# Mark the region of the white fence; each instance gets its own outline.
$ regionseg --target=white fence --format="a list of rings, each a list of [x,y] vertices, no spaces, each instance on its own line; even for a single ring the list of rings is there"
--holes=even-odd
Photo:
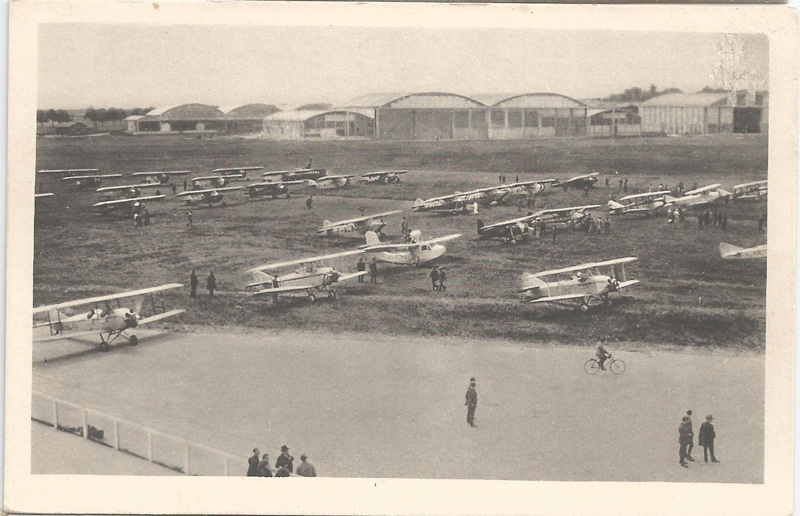
[[[32,402],[32,416],[33,420],[82,437],[92,441],[138,457],[188,475],[209,476],[243,476],[247,469],[247,458],[238,456],[161,432],[129,421],[42,393],[34,391]]]

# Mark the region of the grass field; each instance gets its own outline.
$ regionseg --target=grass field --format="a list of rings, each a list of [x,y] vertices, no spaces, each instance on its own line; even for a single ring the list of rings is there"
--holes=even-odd
[[[721,261],[717,248],[720,241],[747,247],[767,242],[755,223],[765,205],[736,205],[728,208],[729,229],[699,228],[695,217],[676,227],[662,218],[646,219],[613,218],[611,236],[572,235],[513,246],[493,241],[475,241],[477,216],[445,217],[409,212],[413,200],[496,183],[499,172],[521,180],[568,177],[592,171],[602,173],[597,189],[588,193],[550,189],[538,196],[536,208],[606,203],[616,193],[617,177],[629,177],[629,193],[646,190],[652,185],[721,183],[723,187],[767,177],[767,137],[663,138],[607,140],[554,140],[530,142],[271,142],[245,139],[111,136],[89,140],[38,139],[37,168],[100,168],[103,173],[130,173],[136,171],[190,169],[198,175],[219,167],[261,165],[268,170],[302,166],[310,159],[334,173],[360,173],[379,168],[409,168],[403,186],[362,186],[315,196],[314,208],[306,211],[302,194],[291,199],[252,201],[237,191],[226,197],[228,207],[194,208],[194,226],[186,226],[186,208],[168,194],[168,200],[149,206],[155,217],[150,227],[136,228],[127,220],[107,220],[89,213],[96,195],[63,188],[55,178],[38,178],[37,191],[55,191],[57,196],[37,206],[34,269],[34,301],[36,305],[178,281],[188,284],[189,271],[195,267],[202,278],[214,267],[220,290],[218,297],[190,299],[187,291],[170,294],[171,305],[188,309],[187,313],[163,324],[170,329],[192,331],[203,325],[449,336],[463,339],[493,337],[522,341],[551,341],[581,345],[605,334],[616,340],[684,346],[719,346],[764,349],[766,269],[765,261]],[[340,285],[340,299],[311,306],[302,298],[286,307],[273,307],[271,300],[247,298],[242,292],[246,269],[268,262],[339,251],[357,246],[361,239],[322,239],[313,233],[325,219],[334,220],[355,217],[362,203],[369,212],[404,208],[412,226],[433,237],[459,231],[464,237],[447,244],[448,292],[431,292],[427,270],[383,269],[379,285],[348,283]],[[628,273],[643,283],[627,291],[613,308],[582,315],[560,307],[521,305],[513,292],[523,271],[533,272],[625,256],[639,257]],[[484,209],[479,217],[488,224],[524,214],[513,206]],[[387,227],[389,238],[398,239],[399,215]],[[610,190],[602,187],[606,175],[612,175]],[[353,271],[356,259],[340,266]]]

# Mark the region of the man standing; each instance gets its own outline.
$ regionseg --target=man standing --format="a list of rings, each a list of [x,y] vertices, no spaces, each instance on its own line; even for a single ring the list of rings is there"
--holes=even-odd
[[[403,216],[401,223],[401,233],[405,236],[408,232],[409,226],[405,216],[404,218]]]
[[[691,419],[687,416],[684,416],[680,425],[679,426],[679,462],[682,467],[688,468],[688,465],[686,461],[687,457],[687,448],[690,442],[690,431],[686,423]]]
[[[439,290],[438,285],[439,276],[439,272],[438,265],[434,265],[432,268],[430,275],[431,283],[432,283],[432,287],[434,291]]]
[[[359,258],[359,260],[356,267],[357,271],[358,272],[362,272],[366,271],[366,265],[363,259],[364,258]],[[358,282],[364,282],[364,277],[365,276],[362,275],[358,276]]]
[[[193,216],[191,211],[188,211],[187,216],[188,221],[187,225],[190,226],[192,226],[193,220]]]
[[[198,278],[194,269],[192,269],[190,277],[190,289],[191,287],[190,297],[196,297],[196,292],[199,282]]]
[[[693,461],[695,460],[691,457],[691,453],[693,449],[693,427],[691,419],[692,414],[692,410],[687,410],[687,415],[685,419],[688,432],[688,444],[686,454],[686,459],[689,461]]]
[[[281,448],[281,454],[278,458],[276,462],[276,468],[280,469],[283,468],[289,473],[293,473],[293,457],[288,454],[289,449],[288,446],[284,445]]]
[[[273,475],[270,469],[269,464],[269,458],[268,454],[263,454],[262,459],[258,467],[258,476],[263,477],[272,477]]]
[[[171,186],[172,191],[173,195],[176,195],[177,190],[177,186],[173,183]]]
[[[315,468],[313,465],[307,462],[307,456],[302,453],[301,458],[302,463],[298,467],[297,475],[307,477],[315,477],[317,476]]]
[[[306,202],[306,205],[307,209],[312,209],[313,201],[313,197],[314,196],[310,195]]]
[[[625,178],[623,184],[623,192],[627,193],[628,189],[628,180],[629,179]]]
[[[258,476],[258,470],[260,461],[259,460],[259,451],[257,448],[253,450],[253,454],[248,460],[249,468],[248,466],[247,476]]]
[[[437,288],[441,291],[446,291],[447,289],[445,283],[445,282],[447,278],[446,273],[444,268],[440,267],[438,270],[439,274],[439,288]]]
[[[465,398],[466,398],[465,404],[468,408],[467,417],[467,422],[470,426],[474,427],[475,410],[477,406],[477,399],[476,382],[474,376],[470,380],[470,384],[466,392]]]
[[[377,283],[378,270],[376,257],[375,259],[373,256],[373,258],[369,265],[369,269],[370,283]]]
[[[187,179],[184,179],[183,184],[183,191],[186,191],[188,186],[188,182]]]
[[[716,459],[714,451],[714,447],[715,431],[712,423],[713,417],[712,415],[706,415],[706,421],[701,425],[698,444],[704,448],[704,459],[707,464],[708,460],[708,453],[710,450],[710,454],[712,463],[716,463],[721,462]]]
[[[207,278],[207,289],[208,291],[210,296],[213,297],[214,295],[214,291],[216,288],[216,279],[212,269],[209,274]]]

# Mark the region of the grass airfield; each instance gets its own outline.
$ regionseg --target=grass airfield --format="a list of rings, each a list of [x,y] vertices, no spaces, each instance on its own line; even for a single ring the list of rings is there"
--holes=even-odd
[[[85,139],[40,139],[37,143],[37,168],[97,167],[104,173],[124,173],[125,179],[108,184],[125,184],[134,171],[191,169],[196,176],[224,166],[264,165],[266,171],[301,166],[310,159],[333,174],[408,167],[402,186],[357,186],[315,195],[313,209],[306,210],[303,191],[290,199],[251,200],[238,191],[226,195],[227,207],[183,207],[166,187],[167,201],[149,204],[154,224],[136,229],[129,220],[103,218],[89,213],[97,195],[62,186],[56,178],[39,178],[39,191],[54,191],[57,195],[38,206],[35,231],[34,300],[36,305],[178,281],[188,284],[189,270],[197,268],[202,288],[207,271],[214,267],[220,291],[216,298],[188,298],[188,291],[168,294],[170,305],[188,309],[187,313],[162,325],[170,330],[187,331],[210,326],[443,336],[463,339],[498,338],[525,342],[542,340],[584,346],[602,335],[618,341],[685,346],[764,349],[766,263],[762,261],[721,261],[717,248],[721,240],[747,248],[767,241],[756,229],[763,204],[730,206],[728,230],[698,227],[694,216],[681,225],[667,224],[665,218],[612,218],[612,235],[560,235],[554,245],[549,238],[512,246],[496,241],[475,241],[478,217],[488,224],[526,214],[516,206],[487,207],[477,216],[447,217],[409,212],[414,200],[495,184],[501,171],[510,181],[569,177],[593,171],[602,173],[598,187],[588,193],[550,189],[537,196],[536,209],[604,203],[619,196],[617,177],[629,178],[629,195],[659,185],[722,183],[723,187],[766,177],[766,137],[662,138],[620,140],[553,140],[537,142],[278,142],[219,138],[200,140],[181,137],[116,137]],[[302,295],[281,306],[243,295],[243,287],[250,279],[243,271],[265,263],[348,250],[364,242],[358,238],[326,238],[315,235],[325,218],[334,221],[358,216],[360,204],[370,213],[399,208],[426,237],[461,232],[465,237],[448,243],[442,265],[448,270],[448,292],[431,292],[427,269],[381,268],[379,285],[346,282],[339,286],[340,299],[309,304]],[[521,305],[514,294],[523,271],[533,272],[626,256],[639,257],[627,272],[643,283],[625,291],[612,308],[581,315],[559,306]],[[401,214],[392,218],[386,230],[388,240],[399,240]],[[337,267],[354,271],[357,258],[349,257]],[[194,226],[187,226],[186,211],[193,210]],[[611,189],[603,188],[605,176],[611,176]]]

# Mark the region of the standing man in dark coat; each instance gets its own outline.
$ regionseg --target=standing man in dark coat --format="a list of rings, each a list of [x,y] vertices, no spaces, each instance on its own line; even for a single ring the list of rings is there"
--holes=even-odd
[[[281,448],[281,454],[278,458],[276,462],[276,468],[280,469],[282,468],[291,473],[293,472],[293,457],[288,454],[289,449],[288,446],[284,445]]]
[[[707,464],[708,460],[708,453],[710,450],[710,454],[712,463],[716,463],[721,462],[716,459],[714,451],[714,440],[716,435],[712,421],[714,419],[712,415],[706,415],[706,421],[701,425],[698,444],[704,448],[704,459]]]
[[[693,448],[693,424],[691,418],[692,414],[693,414],[692,410],[687,410],[686,424],[688,431],[689,436],[688,439],[688,445],[686,455],[687,461],[694,461],[691,455]]]
[[[247,476],[258,476],[259,472],[259,462],[260,464],[259,455],[259,451],[257,448],[253,450],[254,455],[248,459],[249,468],[248,466]]]
[[[209,293],[209,295],[213,297],[214,295],[214,291],[216,288],[216,279],[212,269],[209,274],[207,278],[207,289]]]
[[[196,292],[199,282],[198,278],[194,269],[192,269],[190,277],[190,289],[191,287],[190,297],[196,297]]]
[[[357,272],[362,272],[366,271],[366,264],[363,260],[363,258],[360,258],[356,266]],[[358,278],[358,282],[364,282],[364,277],[365,276],[361,275]]]
[[[468,408],[467,417],[467,422],[470,426],[474,427],[475,426],[474,422],[475,412],[477,405],[477,399],[476,382],[474,376],[470,380],[470,385],[466,392],[465,399],[465,404]]]
[[[369,265],[369,269],[370,283],[377,283],[378,270],[376,257],[375,259],[373,256],[373,258]]]
[[[432,287],[434,291],[439,290],[438,284],[439,278],[439,272],[438,265],[434,265],[431,270],[430,277],[432,283]]]
[[[689,418],[688,416],[684,416],[680,425],[679,426],[679,456],[680,462],[679,462],[682,467],[688,468],[688,465],[686,461],[687,451],[686,451],[690,441],[689,432],[686,423]]]

